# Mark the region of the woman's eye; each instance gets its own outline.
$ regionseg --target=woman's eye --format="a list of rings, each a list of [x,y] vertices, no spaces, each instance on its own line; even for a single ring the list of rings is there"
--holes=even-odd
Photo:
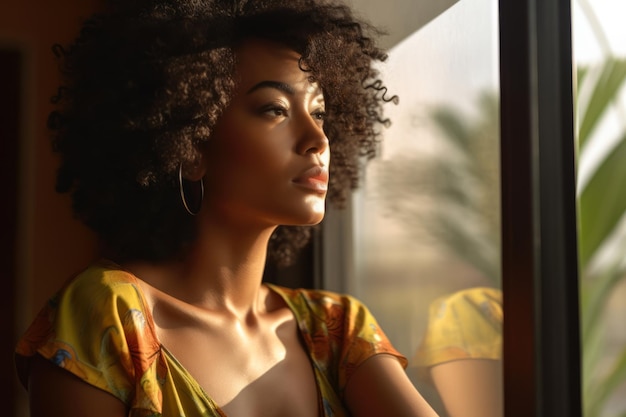
[[[319,110],[312,113],[312,117],[317,120],[322,121],[325,119],[326,115],[325,111],[321,110]]]
[[[262,108],[262,113],[272,117],[283,117],[287,115],[287,109],[281,106],[270,106],[272,107],[267,107],[263,109]]]

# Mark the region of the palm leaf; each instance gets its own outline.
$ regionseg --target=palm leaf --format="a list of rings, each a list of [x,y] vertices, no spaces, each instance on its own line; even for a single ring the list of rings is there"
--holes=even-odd
[[[585,78],[588,73],[588,67],[584,66],[579,66],[576,70],[577,78],[576,76],[576,81],[577,85],[580,85],[584,83]]]
[[[586,266],[594,254],[603,243],[607,239],[626,211],[626,162],[626,131],[617,144],[598,168],[581,193],[579,200],[580,217],[579,224],[579,253],[581,265]]]
[[[579,83],[590,82],[596,81],[591,87],[592,91],[588,101],[586,105],[580,101],[578,102],[582,115],[579,133],[578,134],[578,145],[581,152],[587,143],[598,123],[605,113],[607,108],[617,97],[617,93],[626,78],[626,60],[621,60],[614,58],[609,58],[604,61],[597,77],[585,70],[583,78]],[[584,88],[584,84],[579,84]]]

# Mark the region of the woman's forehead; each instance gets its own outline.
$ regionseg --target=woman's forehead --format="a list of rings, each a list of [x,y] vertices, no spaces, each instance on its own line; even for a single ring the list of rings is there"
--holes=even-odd
[[[278,81],[294,85],[303,83],[318,86],[310,81],[310,73],[303,70],[300,64],[301,55],[291,48],[276,42],[260,39],[249,39],[240,44],[235,50],[236,62],[236,77],[242,89],[251,88],[259,82],[264,81]]]

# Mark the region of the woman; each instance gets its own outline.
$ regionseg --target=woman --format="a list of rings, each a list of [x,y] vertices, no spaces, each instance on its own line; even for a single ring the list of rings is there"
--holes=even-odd
[[[64,59],[65,84],[56,98],[61,108],[51,116],[55,148],[62,158],[57,185],[59,191],[72,193],[74,211],[101,238],[104,257],[71,279],[42,311],[17,346],[18,373],[29,392],[31,416],[365,416],[436,416],[402,371],[407,361],[393,348],[366,308],[352,297],[327,292],[289,289],[261,283],[267,254],[280,263],[288,263],[307,239],[307,227],[323,219],[326,197],[338,204],[357,182],[360,158],[374,153],[385,96],[372,63],[386,58],[367,35],[371,28],[355,20],[347,7],[329,2],[302,0],[233,2],[201,0],[114,2],[86,23],[74,44],[69,49],[56,48]]]

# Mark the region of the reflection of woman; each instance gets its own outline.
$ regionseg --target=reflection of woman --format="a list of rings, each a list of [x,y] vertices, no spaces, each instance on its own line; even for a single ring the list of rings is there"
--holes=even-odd
[[[307,237],[306,229],[276,227],[315,225],[323,219],[326,195],[337,204],[356,183],[359,160],[374,152],[385,92],[370,65],[385,56],[372,42],[368,27],[356,21],[346,7],[321,1],[301,0],[244,1],[178,0],[115,1],[85,24],[77,41],[62,53],[65,82],[58,97],[60,108],[50,119],[62,163],[58,175],[57,189],[72,194],[74,212],[101,237],[104,256],[73,278],[49,301],[17,346],[18,373],[29,391],[31,416],[372,416],[432,416],[436,415],[410,383],[403,370],[406,360],[393,348],[366,308],[354,298],[327,292],[283,288],[261,283],[267,253],[278,262],[288,262]],[[328,172],[331,149],[333,154],[330,181]]]
[[[465,289],[438,299],[431,304],[428,329],[421,345],[416,353],[415,362],[424,372],[425,376],[431,379],[450,417],[498,417],[503,415],[502,402],[501,360],[502,356],[502,294],[499,289],[482,287]]]

